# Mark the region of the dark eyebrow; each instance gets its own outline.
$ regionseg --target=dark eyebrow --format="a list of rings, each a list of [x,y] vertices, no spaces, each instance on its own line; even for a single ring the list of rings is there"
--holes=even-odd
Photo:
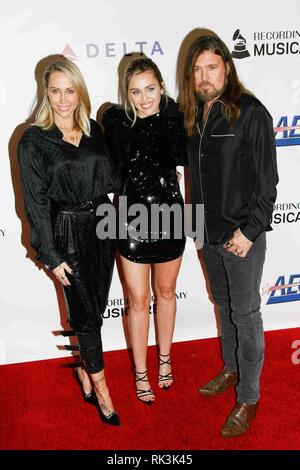
[[[214,65],[212,66],[216,66],[219,65],[215,62],[213,62],[208,64],[207,63],[206,67],[210,66]],[[194,64],[193,68],[194,67],[200,67],[200,65]]]
[[[59,87],[55,86],[50,86],[50,89],[61,89]],[[66,90],[70,90],[70,89],[74,90],[76,88],[72,86],[67,88],[66,89]]]
[[[153,84],[150,84],[143,88],[147,88],[151,86],[155,86],[155,83],[151,83]],[[130,88],[130,91],[137,90],[141,90],[138,88]]]

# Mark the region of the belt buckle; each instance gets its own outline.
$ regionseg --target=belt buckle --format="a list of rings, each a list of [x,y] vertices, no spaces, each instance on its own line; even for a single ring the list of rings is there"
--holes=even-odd
[[[89,201],[85,201],[80,204],[78,208],[83,210],[88,208],[92,205],[92,201],[88,200]]]

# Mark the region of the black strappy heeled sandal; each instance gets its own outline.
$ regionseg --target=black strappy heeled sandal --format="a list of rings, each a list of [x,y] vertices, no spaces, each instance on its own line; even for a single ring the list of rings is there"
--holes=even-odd
[[[171,384],[167,386],[164,383],[163,387],[159,387],[167,390],[168,390],[173,382],[173,378],[171,370],[168,374],[163,374],[165,375],[159,374],[158,377],[158,384],[164,381],[171,381],[172,379],[172,383]],[[159,367],[166,364],[171,366],[171,354],[163,354],[159,353]],[[168,358],[169,359],[164,359],[164,358]]]
[[[138,399],[144,403],[148,405],[152,405],[153,402],[155,397],[152,389],[150,388],[146,390],[136,388],[136,394]],[[147,370],[143,372],[139,372],[135,369],[134,368],[135,380],[136,383],[140,381],[143,382],[148,382]],[[147,396],[151,396],[154,398],[151,400],[143,400],[144,397],[149,397]]]

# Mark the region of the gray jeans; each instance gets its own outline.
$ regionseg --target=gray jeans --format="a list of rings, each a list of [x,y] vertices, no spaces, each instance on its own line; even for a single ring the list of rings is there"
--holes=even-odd
[[[258,401],[260,394],[259,380],[264,358],[264,337],[262,320],[260,310],[260,285],[266,249],[266,234],[262,233],[256,240],[245,258],[241,258],[226,251],[221,244],[214,245],[206,244],[202,247],[202,252],[209,278],[213,298],[218,307],[221,326],[221,334],[223,358],[227,371],[238,371],[237,399],[239,403],[253,404]]]

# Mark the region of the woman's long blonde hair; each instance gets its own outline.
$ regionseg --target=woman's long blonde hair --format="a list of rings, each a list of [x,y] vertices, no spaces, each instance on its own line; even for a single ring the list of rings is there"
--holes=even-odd
[[[43,77],[43,100],[37,110],[34,125],[38,126],[45,130],[50,129],[54,123],[54,118],[53,111],[50,105],[47,92],[50,75],[54,72],[63,72],[72,84],[79,98],[79,102],[74,114],[75,126],[79,127],[86,136],[90,136],[90,118],[91,106],[87,88],[83,77],[77,65],[68,59],[63,58],[51,64],[45,69]]]

